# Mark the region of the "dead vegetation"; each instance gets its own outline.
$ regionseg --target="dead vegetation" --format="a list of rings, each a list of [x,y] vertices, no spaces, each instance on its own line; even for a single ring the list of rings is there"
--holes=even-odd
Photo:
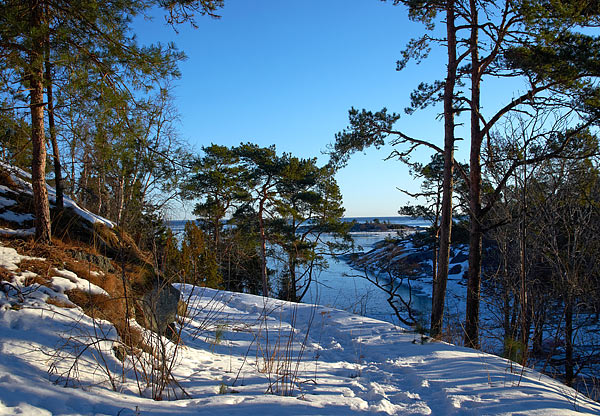
[[[17,189],[17,185],[13,179],[10,173],[5,168],[1,167],[0,168],[0,185],[6,186],[7,187],[12,190],[16,190]]]
[[[105,320],[112,323],[123,343],[129,348],[148,352],[152,349],[144,344],[142,335],[139,329],[129,324],[128,319],[134,318],[143,327],[146,321],[136,299],[151,286],[155,277],[153,269],[147,260],[149,256],[141,252],[129,236],[104,226],[92,225],[74,213],[62,215],[62,226],[55,226],[56,233],[52,240],[52,245],[37,244],[33,239],[2,238],[1,244],[15,249],[19,254],[43,259],[25,259],[20,262],[18,272],[28,271],[36,274],[25,278],[24,284],[51,287],[51,278],[57,275],[56,270],[67,270],[105,290],[109,296],[88,293],[78,289],[69,290],[65,293],[72,303],[66,302],[58,298],[50,297],[46,303],[60,307],[71,308],[75,305],[81,307],[85,314],[95,319]],[[12,273],[0,267],[0,279],[7,281],[12,281]],[[116,257],[108,258],[107,252]]]

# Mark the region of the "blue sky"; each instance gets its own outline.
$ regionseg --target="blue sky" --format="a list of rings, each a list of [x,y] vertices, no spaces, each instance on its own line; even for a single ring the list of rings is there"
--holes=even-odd
[[[180,135],[196,149],[214,143],[230,146],[249,141],[265,146],[275,144],[280,152],[289,152],[300,157],[318,157],[323,164],[328,158],[322,154],[333,141],[335,133],[347,126],[347,112],[350,107],[378,110],[385,106],[391,111],[402,112],[409,102],[409,93],[422,81],[432,81],[443,76],[445,70],[442,50],[418,66],[413,64],[401,72],[395,71],[395,64],[405,44],[423,31],[422,25],[409,21],[405,7],[374,0],[228,0],[221,11],[222,19],[199,18],[197,30],[185,25],[175,33],[160,16],[151,21],[136,21],[134,28],[142,44],[173,41],[189,58],[181,64],[182,78],[176,82],[174,93],[181,116]],[[372,149],[352,157],[348,165],[336,175],[343,194],[346,216],[391,216],[410,199],[395,188],[402,187],[414,192],[419,188],[399,161],[382,161],[390,152],[390,147],[379,150]],[[436,108],[410,116],[404,114],[397,126],[409,134],[441,144],[443,140],[443,124],[435,118],[440,109]],[[424,150],[416,156],[425,163],[430,157]]]

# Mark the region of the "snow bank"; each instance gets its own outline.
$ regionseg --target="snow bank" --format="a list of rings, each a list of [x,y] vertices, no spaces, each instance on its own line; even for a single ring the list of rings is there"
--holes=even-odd
[[[66,291],[76,289],[95,295],[103,295],[108,297],[109,295],[105,290],[87,280],[80,278],[73,272],[65,270],[52,269],[53,274],[58,275],[51,278],[53,289],[63,294]]]
[[[32,184],[27,180],[31,180],[31,175],[23,170],[0,161],[0,166],[10,172],[12,180],[20,187],[22,192],[33,195]],[[113,222],[108,220],[85,209],[80,207],[71,199],[65,195],[64,198],[64,204],[65,208],[70,208],[81,217],[94,224],[99,223],[111,228],[115,226]],[[14,205],[14,201],[10,196],[15,193],[6,186],[0,186],[0,207],[5,207]],[[9,221],[22,222],[26,220],[34,220],[33,216],[29,214],[22,214],[19,216],[15,217],[15,213],[5,212],[0,214],[0,218],[5,219]],[[55,204],[56,200],[56,190],[47,184],[48,196],[50,203]],[[9,235],[5,230],[0,230],[0,234]],[[20,233],[18,236],[29,235]],[[29,218],[23,215],[29,215]]]
[[[79,388],[63,388],[48,373],[49,357],[66,338],[91,336],[102,323],[94,322],[77,308],[67,309],[29,304],[0,311],[0,415],[18,414],[37,415],[198,415],[347,415],[352,414],[409,415],[563,415],[600,414],[600,406],[554,380],[495,356],[438,342],[422,342],[419,336],[391,324],[315,305],[295,304],[259,297],[180,285],[180,289],[188,304],[188,315],[182,333],[182,346],[173,374],[190,397],[175,401],[156,401],[139,397],[134,379],[129,375],[112,390],[90,357],[78,364]],[[118,369],[119,362],[112,356],[111,347],[117,336],[104,327],[103,353],[108,364]],[[14,271],[22,258],[11,249],[1,248],[0,265]],[[81,279],[70,272],[55,270],[68,282],[79,285]],[[271,395],[286,389],[292,390],[292,396]]]

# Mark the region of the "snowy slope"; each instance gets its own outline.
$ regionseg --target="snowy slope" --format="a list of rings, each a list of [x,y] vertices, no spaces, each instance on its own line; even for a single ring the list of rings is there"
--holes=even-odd
[[[32,222],[35,217],[31,214],[21,214],[10,211],[9,207],[17,203],[15,201],[17,193],[24,193],[33,196],[33,189],[30,181],[31,175],[21,169],[0,161],[0,168],[5,170],[9,173],[12,180],[18,188],[18,192],[0,184],[0,219],[14,223],[23,223],[27,221]],[[67,196],[64,196],[64,207],[71,209],[78,215],[93,224],[98,223],[102,224],[110,228],[115,227],[114,223],[77,205],[78,204]],[[25,237],[34,235],[34,228],[13,227],[11,228],[0,227],[0,235],[16,237]],[[50,204],[54,204],[56,200],[56,190],[52,187],[47,185],[48,196]]]
[[[54,288],[24,286],[27,280],[17,274],[10,287],[5,285],[0,304],[0,415],[172,415],[346,415],[350,414],[495,415],[511,414],[542,415],[600,414],[600,406],[554,380],[491,355],[438,342],[421,342],[420,336],[387,323],[318,306],[293,304],[255,296],[182,286],[182,290],[188,301],[189,318],[184,324],[174,377],[189,396],[175,401],[157,401],[139,396],[137,384],[130,371],[124,369],[111,351],[117,336],[106,322],[94,322],[77,308],[64,309],[45,303],[48,297],[63,299],[64,282],[58,279]],[[81,353],[75,387],[64,388],[62,379],[55,377],[70,361],[74,352]],[[1,248],[0,265],[16,274],[21,257],[12,248]],[[56,349],[68,341],[89,339],[99,334],[101,339],[87,350]],[[120,376],[113,392],[100,362]],[[82,288],[86,285],[75,276],[56,270],[56,275]],[[277,383],[278,376],[286,370],[292,377],[292,383]],[[286,387],[294,389],[289,397],[267,393],[280,391]],[[98,288],[88,286],[93,294]]]
[[[32,259],[0,244],[0,415],[224,415],[347,415],[352,414],[411,415],[547,415],[600,414],[600,406],[554,380],[495,356],[443,343],[422,341],[421,337],[391,324],[319,306],[289,303],[260,297],[184,286],[180,287],[188,304],[188,318],[181,321],[181,343],[160,339],[168,355],[176,351],[171,389],[180,399],[156,401],[151,398],[155,385],[143,369],[133,373],[131,357],[122,362],[117,359],[119,342],[116,332],[108,322],[91,319],[71,303],[65,292],[74,288],[99,296],[106,292],[69,271],[51,268],[47,286],[39,286],[34,272],[19,270],[20,261]],[[0,219],[13,223],[28,222],[31,218],[10,211],[16,192],[0,185]],[[84,218],[111,226],[110,222],[78,207],[72,200],[65,203]],[[26,172],[14,171],[12,178],[24,191],[31,194]],[[22,227],[0,231],[12,235],[31,235],[32,230]],[[153,361],[147,353],[145,364]],[[55,191],[49,187],[51,199]]]

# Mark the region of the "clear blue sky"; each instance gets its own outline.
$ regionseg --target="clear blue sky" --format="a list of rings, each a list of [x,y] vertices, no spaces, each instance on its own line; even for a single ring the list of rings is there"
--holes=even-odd
[[[135,21],[134,29],[143,44],[172,41],[189,56],[181,66],[182,78],[177,81],[175,91],[176,103],[181,114],[180,135],[196,149],[214,143],[230,146],[249,141],[265,146],[275,144],[280,152],[286,151],[300,157],[318,157],[323,164],[328,158],[321,154],[333,140],[335,133],[347,126],[347,112],[350,107],[378,110],[386,106],[390,111],[401,112],[409,102],[409,93],[422,81],[431,81],[442,77],[445,71],[443,55],[439,52],[419,66],[413,64],[400,73],[395,70],[395,63],[408,39],[423,32],[422,25],[408,21],[406,8],[375,0],[226,0],[221,19],[199,18],[197,30],[185,25],[175,33],[160,16],[151,21]],[[395,188],[419,189],[400,162],[382,160],[390,153],[390,147],[353,156],[348,165],[336,175],[343,194],[346,216],[392,216],[409,199]],[[436,120],[437,108],[409,116],[403,114],[398,126],[409,134],[441,144],[444,140],[441,120]],[[429,154],[423,151],[418,157],[424,162],[428,162]]]

